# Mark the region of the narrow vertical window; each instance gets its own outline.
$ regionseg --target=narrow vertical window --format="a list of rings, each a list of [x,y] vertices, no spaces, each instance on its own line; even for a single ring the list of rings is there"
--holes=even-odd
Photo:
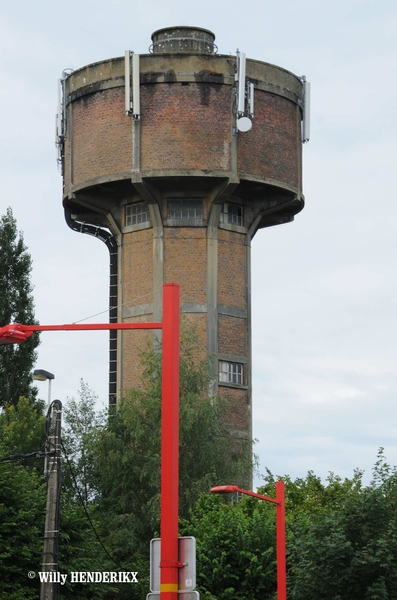
[[[243,207],[239,205],[235,204],[229,204],[231,203],[227,204],[227,222],[234,225],[242,226],[243,224]]]
[[[227,203],[223,205],[223,209],[221,215],[221,222],[239,226],[243,226],[243,206],[237,204]]]

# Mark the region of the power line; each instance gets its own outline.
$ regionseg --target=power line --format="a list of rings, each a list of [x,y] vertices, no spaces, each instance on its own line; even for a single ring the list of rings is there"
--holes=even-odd
[[[113,558],[104,545],[95,527],[87,510],[85,501],[82,496],[74,473],[65,448],[62,442],[62,448],[70,471],[74,485],[80,501],[84,510],[85,514],[96,537],[102,548],[106,554],[119,569],[123,570],[119,563]]]
[[[5,462],[36,459],[41,459],[49,456],[53,456],[55,452],[45,452],[37,451],[39,452],[34,452],[26,454],[15,454],[4,457],[0,457],[0,463]]]
[[[116,306],[107,308],[107,309],[79,320],[72,323],[77,324],[87,320],[105,313],[109,312],[110,309],[115,310],[123,307],[143,298],[145,298],[149,296],[151,296],[162,291],[162,287],[158,289],[143,295],[134,298]],[[127,282],[125,285],[129,284]]]

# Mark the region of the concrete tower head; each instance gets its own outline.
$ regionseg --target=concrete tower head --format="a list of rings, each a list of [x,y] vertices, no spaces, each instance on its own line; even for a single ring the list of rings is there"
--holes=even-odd
[[[89,65],[74,72],[63,80],[62,123],[58,139],[63,175],[63,200],[67,222],[73,229],[99,237],[108,244],[111,254],[111,318],[121,320],[161,320],[161,284],[173,280],[181,285],[182,311],[196,327],[201,353],[216,360],[215,388],[230,400],[229,423],[238,437],[251,437],[251,310],[250,251],[252,238],[260,229],[292,221],[303,206],[301,169],[302,120],[304,105],[304,80],[277,66],[246,58],[242,51],[233,56],[216,54],[215,35],[206,29],[190,27],[175,27],[158,30],[152,36],[152,53],[139,55],[126,51],[125,56]],[[111,396],[122,394],[124,389],[139,385],[140,371],[136,341],[121,334],[111,341]]]

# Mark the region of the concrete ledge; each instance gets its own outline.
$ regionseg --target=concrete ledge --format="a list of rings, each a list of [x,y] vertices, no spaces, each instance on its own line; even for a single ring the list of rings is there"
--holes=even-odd
[[[246,364],[248,363],[248,358],[237,355],[227,354],[218,354],[218,359],[222,361],[223,361]],[[220,385],[223,385],[224,383],[219,382]]]
[[[236,438],[250,440],[250,437],[247,431],[240,429],[233,428],[229,428],[230,433]]]
[[[231,383],[222,382],[218,382],[218,389],[223,388],[221,387],[237,389],[248,390],[249,389],[247,385]]]
[[[153,304],[146,304],[144,305],[128,307],[124,307],[122,311],[122,318],[125,319],[130,317],[134,317],[139,316],[148,315],[153,313]]]
[[[247,316],[247,311],[246,309],[242,309],[238,307],[230,306],[219,304],[218,307],[218,314],[221,314],[226,316],[230,316],[234,317],[247,319],[248,315]]]
[[[181,306],[181,311],[185,313],[207,313],[207,304],[193,303],[182,303]]]

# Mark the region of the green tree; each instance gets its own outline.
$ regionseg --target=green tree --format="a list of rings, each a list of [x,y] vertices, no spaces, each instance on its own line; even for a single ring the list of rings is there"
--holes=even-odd
[[[76,498],[80,494],[85,503],[95,499],[96,495],[95,455],[95,442],[99,433],[105,426],[106,416],[104,411],[98,412],[96,408],[98,397],[85,381],[81,380],[77,398],[68,398],[63,408],[62,441],[68,459],[63,461],[63,467],[64,475],[63,479],[65,492],[72,498]],[[78,493],[75,486],[78,485]],[[73,471],[74,480],[72,476]]]
[[[378,455],[371,484],[364,487],[362,482],[363,472],[357,470],[351,479],[343,479],[331,473],[324,483],[311,470],[306,477],[292,481],[288,476],[284,478],[286,486],[288,600],[395,600],[397,596],[397,469],[389,467],[381,449]],[[235,497],[220,498],[203,495],[195,507],[189,519],[182,524],[181,534],[196,536],[197,542],[197,583],[202,597],[211,600],[274,600],[276,592],[275,520],[274,507],[251,498],[229,504]],[[275,477],[268,471],[265,484],[258,492],[274,497]]]
[[[200,596],[208,600],[274,600],[276,587],[275,550],[275,506],[251,498],[245,497],[240,501],[229,504],[222,497],[203,494],[192,511],[189,520],[182,522],[181,535],[192,535],[196,537],[197,551],[197,580]]]
[[[1,451],[1,455],[26,454],[43,451],[44,447],[45,431],[45,417],[43,414],[43,403],[37,403],[33,406],[29,399],[24,397],[20,397],[16,405],[8,405],[0,412]],[[40,464],[42,468],[43,461]]]
[[[44,439],[44,418],[41,407],[37,403],[34,407],[28,399],[21,397],[16,405],[7,406],[0,415],[0,510],[0,597],[12,600],[34,599],[38,597],[39,589],[38,579],[30,580],[26,574],[30,571],[39,572],[42,560],[45,505],[45,484],[43,476],[43,460],[15,461],[3,461],[5,457],[17,454],[30,454],[42,450]]]
[[[99,523],[99,534],[113,557],[126,570],[139,570],[140,585],[127,592],[131,598],[145,598],[148,588],[149,542],[159,531],[160,477],[161,397],[161,353],[148,351],[142,357],[145,368],[141,390],[131,390],[115,409],[111,410],[106,427],[96,428],[96,439],[87,435],[86,440],[90,445],[94,440],[94,448],[84,455],[93,457],[94,471],[90,475],[94,491],[91,507]],[[237,483],[242,483],[252,468],[251,445],[238,445],[224,424],[225,403],[208,397],[209,372],[207,364],[197,360],[195,335],[191,333],[185,333],[182,340],[180,372],[180,516],[187,517],[202,491],[209,491],[211,486],[232,480]],[[122,599],[125,591],[119,591]]]
[[[2,463],[0,467],[0,597],[10,600],[34,599],[38,598],[38,581],[28,579],[28,571],[38,572],[42,561],[45,502],[45,486],[44,479],[34,470],[28,469],[16,463]]]
[[[63,408],[62,441],[63,450],[62,467],[62,483],[59,554],[61,572],[68,573],[75,571],[110,571],[116,568],[98,540],[96,532],[100,527],[101,516],[98,512],[95,478],[93,473],[95,438],[104,425],[105,415],[96,410],[97,395],[82,379],[76,398],[68,398]],[[103,598],[110,592],[115,593],[114,586],[104,586],[100,584],[71,583],[68,579],[62,589],[62,598],[91,600]]]
[[[43,538],[46,502],[46,486],[43,475],[43,459],[15,459],[16,455],[31,454],[44,449],[45,427],[45,418],[42,412],[42,408],[37,402],[34,406],[28,399],[21,397],[17,405],[7,405],[0,414],[0,597],[12,600],[27,600],[39,597],[39,580],[37,576],[32,580],[27,576],[28,571],[40,572],[43,556]],[[65,480],[64,492],[61,496],[61,509],[59,555],[59,570],[63,573],[78,571],[111,570],[103,551],[88,520],[82,505],[75,499],[75,489],[70,493],[71,480],[68,481],[68,467],[64,464],[61,469]],[[103,598],[108,588],[97,584],[72,584],[68,580],[66,585],[61,587],[62,598],[91,600]],[[83,398],[84,402],[87,397],[87,389],[85,385]],[[79,431],[85,428],[78,424]],[[95,521],[94,513],[91,519]]]
[[[10,323],[17,322],[25,324],[33,324],[35,320],[34,313],[34,305],[30,275],[32,268],[32,261],[24,242],[22,233],[17,231],[17,224],[10,207],[6,213],[0,219],[0,327]],[[12,345],[0,346],[0,407],[9,404],[18,404],[19,397],[23,396],[34,399],[37,392],[32,383],[31,371],[36,359],[35,349],[39,343],[38,334],[34,334],[28,341],[20,345]]]
[[[380,448],[373,472],[373,479],[370,485],[363,487],[362,480],[363,472],[356,470],[352,479],[343,479],[331,473],[324,484],[311,471],[305,480],[297,479],[294,483],[286,477],[287,503],[287,531],[288,587],[291,600],[304,600],[314,597],[320,600],[394,600],[397,596],[397,471],[388,465]]]

